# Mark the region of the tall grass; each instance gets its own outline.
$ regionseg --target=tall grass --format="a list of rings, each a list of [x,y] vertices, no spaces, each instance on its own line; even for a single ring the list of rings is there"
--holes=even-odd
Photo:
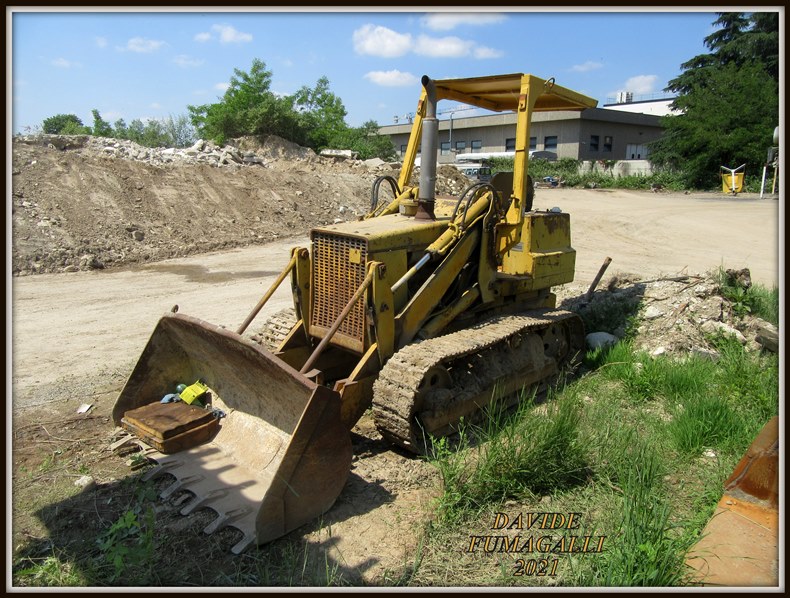
[[[624,387],[630,402],[637,404],[662,398],[674,399],[681,396],[703,392],[709,385],[715,374],[717,367],[712,362],[692,357],[679,362],[668,358],[655,358],[643,351],[636,351],[630,342],[620,342],[610,348],[589,352],[585,361],[590,366],[599,368],[601,376],[611,381],[616,381]]]
[[[570,557],[561,563],[562,573],[550,585],[658,587],[689,585],[684,556],[702,532],[723,492],[723,483],[762,427],[779,410],[779,364],[777,355],[752,351],[731,337],[720,335],[706,338],[719,354],[716,361],[696,356],[648,355],[628,340],[585,354],[586,373],[561,390],[544,405],[525,404],[512,420],[491,419],[496,425],[484,427],[484,443],[477,448],[465,443],[457,453],[440,441],[433,462],[441,471],[445,491],[439,502],[438,524],[428,541],[444,547],[451,536],[487,524],[492,508],[535,509],[537,496],[551,495],[552,508],[583,511],[585,524],[607,538],[603,553]],[[476,571],[468,562],[456,572],[465,577],[457,585],[485,585],[487,568]],[[607,312],[622,322],[633,316],[621,306],[607,306]],[[765,303],[778,312],[777,294],[768,292]],[[750,309],[758,304],[759,287],[750,288]],[[506,576],[508,561],[502,561],[503,573],[497,583],[512,585]],[[546,586],[547,580],[525,579],[516,583]],[[425,570],[441,570],[430,561]],[[471,426],[464,437],[473,437]],[[765,314],[759,306],[752,313]]]
[[[683,455],[699,455],[704,447],[716,447],[729,451],[740,445],[739,440],[743,434],[743,422],[736,411],[724,400],[720,396],[702,395],[690,395],[679,409],[669,427],[671,437],[675,447]]]
[[[620,521],[617,532],[611,540],[610,549],[602,554],[602,558],[593,562],[590,571],[581,578],[582,585],[621,586],[638,587],[662,587],[682,585],[684,578],[684,553],[690,542],[674,535],[670,521],[671,506],[662,496],[661,479],[664,472],[654,451],[643,442],[637,442],[627,453],[621,464],[620,478],[622,486],[622,497],[619,502]]]
[[[495,410],[489,413],[484,425],[473,429],[469,427],[461,431],[461,447],[452,451],[446,438],[435,440],[430,458],[441,474],[444,489],[439,504],[439,519],[444,522],[453,522],[476,514],[491,505],[512,497],[550,493],[584,481],[586,471],[585,452],[579,440],[580,407],[577,401],[567,398],[550,401],[538,408],[529,400],[523,401],[516,415],[503,423],[503,416]],[[481,440],[478,446],[470,448],[468,439],[473,436]]]

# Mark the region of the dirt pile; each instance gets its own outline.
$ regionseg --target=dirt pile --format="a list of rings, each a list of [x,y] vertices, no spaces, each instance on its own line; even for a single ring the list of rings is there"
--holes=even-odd
[[[269,242],[278,238],[305,235],[311,227],[357,219],[368,211],[373,180],[382,175],[398,176],[400,164],[373,160],[367,161],[327,158],[272,135],[263,140],[244,138],[222,148],[201,140],[188,149],[146,148],[128,141],[82,136],[42,136],[14,138],[12,165],[12,271],[14,275],[100,269]],[[455,193],[470,181],[453,169],[438,177],[436,193]]]

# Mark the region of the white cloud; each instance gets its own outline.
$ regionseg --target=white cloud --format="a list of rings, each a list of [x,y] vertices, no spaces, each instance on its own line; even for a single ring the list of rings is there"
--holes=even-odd
[[[459,57],[468,56],[474,46],[474,42],[465,40],[452,36],[440,38],[434,38],[424,35],[419,35],[414,51],[416,54],[432,57],[452,58]]]
[[[587,72],[603,68],[603,64],[598,62],[588,61],[587,62],[580,64],[575,65],[571,67],[571,71],[576,72]]]
[[[103,37],[96,37],[95,40],[96,46],[100,48],[104,48],[108,46],[108,42],[107,38]]]
[[[499,58],[503,56],[505,52],[484,46],[476,46],[473,51],[473,54],[476,59],[486,59]]]
[[[191,57],[185,54],[181,54],[174,57],[173,62],[178,66],[184,68],[196,67],[200,66],[205,63],[203,60]]]
[[[57,67],[66,69],[79,67],[82,65],[79,63],[70,61],[60,57],[51,61],[52,65]]]
[[[621,91],[629,91],[639,95],[651,93],[655,91],[655,85],[658,78],[656,75],[639,75],[630,78],[625,82],[624,87]]]
[[[471,56],[477,59],[500,58],[504,52],[488,47],[479,45],[471,40],[465,40],[455,36],[439,37],[433,37],[425,35],[419,35],[415,41],[410,33],[402,34],[385,27],[367,24],[354,31],[353,36],[354,49],[357,54],[390,58],[402,56],[410,52],[420,55],[437,58],[454,58]]]
[[[150,104],[149,107],[153,109],[158,110],[162,108],[161,104],[158,103],[158,102],[154,102]]]
[[[223,83],[218,83],[214,85],[214,89],[225,92],[230,86],[229,83],[225,82],[221,82]]]
[[[253,36],[248,33],[244,33],[237,30],[232,26],[225,24],[217,24],[212,26],[212,30],[219,34],[220,43],[244,43],[253,41]]]
[[[414,85],[420,80],[417,77],[410,73],[397,70],[391,70],[389,71],[372,71],[365,74],[364,77],[373,83],[377,85],[388,87],[398,87]]]
[[[141,53],[151,53],[157,51],[164,46],[167,42],[156,40],[150,40],[139,37],[135,37],[128,40],[127,45],[123,49],[134,52]]]
[[[354,31],[353,36],[354,48],[357,54],[384,57],[401,57],[409,51],[412,41],[410,34],[401,34],[382,26],[375,26],[371,24],[367,24]]]
[[[210,28],[218,35],[220,43],[226,44],[229,43],[245,43],[253,41],[252,34],[240,32],[230,25],[224,24],[215,24]],[[213,39],[214,35],[210,32],[200,32],[193,37],[194,41],[204,43]]]
[[[422,24],[427,28],[436,31],[449,31],[460,25],[466,25],[481,26],[500,23],[506,19],[506,15],[493,13],[435,13],[427,15],[421,19]]]

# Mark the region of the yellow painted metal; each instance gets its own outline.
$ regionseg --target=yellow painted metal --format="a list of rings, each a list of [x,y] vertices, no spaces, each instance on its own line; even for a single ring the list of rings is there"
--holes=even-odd
[[[308,373],[319,357],[350,313],[353,308],[358,304],[372,282],[375,275],[375,263],[371,263],[368,268],[368,272],[362,283],[345,306],[337,317],[332,325],[305,364],[301,368],[300,373],[304,374]]]
[[[494,111],[515,111],[517,115],[516,140],[512,202],[502,223],[497,227],[497,248],[500,253],[504,253],[519,242],[522,228],[528,171],[528,146],[530,122],[533,112],[550,111],[577,111],[597,106],[597,101],[555,83],[553,78],[545,79],[529,74],[514,74],[466,79],[435,80],[437,100],[450,99]]]
[[[405,190],[410,180],[412,174],[417,153],[420,145],[422,130],[422,121],[425,115],[427,93],[423,87],[415,115],[405,155],[403,161],[403,167],[400,173],[398,184],[400,189]]]
[[[526,286],[522,285],[523,290],[533,290],[573,281],[575,266],[575,252],[570,243],[570,217],[567,213],[536,212],[527,214],[522,225],[521,240],[503,255],[501,276],[527,276],[531,279]]]
[[[423,339],[433,338],[443,331],[457,316],[469,309],[472,305],[480,296],[479,287],[475,286],[466,290],[456,302],[448,308],[432,318],[420,329],[419,336]]]
[[[372,399],[372,386],[382,366],[379,354],[378,346],[375,342],[362,357],[347,378],[337,381],[333,390],[340,395],[341,403],[341,420],[349,431],[370,406]]]
[[[310,274],[310,257],[307,249],[301,248],[296,248],[292,251],[292,255],[296,256],[296,261],[291,278],[292,294],[298,317],[302,322],[305,336],[309,331],[307,325],[311,311]]]
[[[554,78],[544,79],[531,74],[516,73],[503,75],[461,79],[434,80],[437,101],[447,99],[498,112],[513,111],[518,113],[516,137],[516,156],[513,192],[517,204],[507,216],[507,221],[501,227],[499,248],[503,251],[518,242],[519,226],[523,212],[523,203],[526,196],[525,188],[527,175],[529,128],[531,117],[534,112],[551,111],[578,111],[597,106],[596,100],[555,83]],[[419,101],[398,182],[404,193],[380,213],[385,214],[396,213],[401,200],[416,198],[417,187],[407,188],[412,175],[422,133],[422,121],[425,115],[427,94],[423,88]]]
[[[297,256],[292,249],[292,257],[285,269],[280,274],[264,295],[259,301],[237,330],[237,334],[242,334],[257,315],[269,299],[294,267],[297,260]]]
[[[452,246],[461,238],[463,231],[471,227],[471,225],[491,208],[492,198],[492,192],[483,193],[465,212],[459,208],[455,221],[446,223],[446,229],[427,249],[427,251],[436,255],[445,255]]]
[[[434,80],[437,99],[451,99],[494,111],[515,111],[518,107],[521,93],[525,83],[540,95],[533,103],[534,111],[579,110],[597,105],[597,101],[577,92],[555,84],[553,78],[543,79],[530,74],[515,73],[511,74],[460,79]]]
[[[396,325],[401,330],[396,345],[399,349],[411,342],[445,293],[464,265],[468,263],[471,254],[478,245],[480,237],[479,229],[475,227],[468,232],[459,242],[454,251],[449,253],[411,300],[404,310],[396,317]]]
[[[353,222],[314,228],[311,232],[311,236],[320,233],[358,239],[365,242],[369,256],[382,251],[410,251],[421,250],[429,245],[446,229],[449,219],[425,220],[419,220],[398,214],[390,214],[384,216]]]
[[[375,338],[380,358],[380,363],[384,363],[394,354],[395,338],[395,322],[396,306],[391,286],[386,275],[389,269],[382,264],[378,268],[372,284],[372,302],[373,327],[375,331]],[[404,287],[403,292],[405,296],[406,289]]]
[[[381,262],[386,266],[386,273],[382,282],[392,287],[409,269],[408,259],[411,254],[421,254],[447,227],[449,217],[440,218],[435,221],[425,220],[418,220],[395,213],[366,220],[329,226],[313,229],[312,236],[329,236],[338,241],[331,246],[342,246],[349,245],[349,258],[344,261],[340,256],[334,256],[329,260],[336,265],[337,271],[332,273],[332,277],[326,277],[330,286],[322,292],[322,300],[325,304],[328,300],[323,294],[334,293],[337,312],[344,306],[343,297],[350,298],[358,283],[352,285],[339,283],[345,279],[345,269],[357,270],[361,267],[356,261],[353,244],[361,245],[366,248],[366,260]],[[361,343],[361,337],[354,341],[341,335],[334,344],[346,343],[342,346],[360,353],[367,349]],[[394,296],[394,311],[399,311],[408,301],[407,287],[396,289]],[[310,330],[313,335],[322,337],[329,324],[317,326],[314,319]]]

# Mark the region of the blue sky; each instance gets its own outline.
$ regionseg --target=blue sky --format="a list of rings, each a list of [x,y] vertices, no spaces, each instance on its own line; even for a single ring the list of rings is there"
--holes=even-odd
[[[106,121],[175,117],[187,113],[187,106],[217,102],[236,68],[247,71],[256,57],[272,72],[272,91],[288,95],[326,75],[332,91],[343,100],[352,127],[372,119],[384,125],[415,110],[423,74],[437,79],[528,72],[596,98],[601,106],[620,91],[631,91],[636,95],[660,93],[686,60],[707,51],[702,40],[714,30],[715,11],[706,8],[677,12],[588,12],[509,8],[504,12],[391,12],[357,9],[352,12],[290,12],[269,8],[264,12],[223,12],[205,6],[196,12],[125,12],[118,9],[58,12],[21,8],[11,12],[11,73],[9,88],[13,133],[23,132],[55,114],[75,114],[86,124],[92,124],[91,110],[96,107]],[[455,107],[439,105],[440,111]]]

